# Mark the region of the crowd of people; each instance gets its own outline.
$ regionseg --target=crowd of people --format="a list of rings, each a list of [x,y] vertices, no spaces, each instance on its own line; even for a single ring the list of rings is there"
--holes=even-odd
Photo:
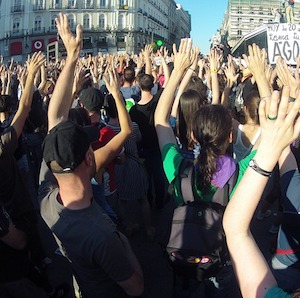
[[[248,53],[238,58],[224,57],[221,48],[213,48],[206,57],[187,39],[182,39],[178,49],[174,44],[173,49],[159,48],[155,52],[149,44],[138,54],[102,55],[79,58],[83,37],[82,28],[79,24],[74,35],[70,30],[67,16],[61,13],[56,20],[58,32],[68,55],[60,61],[46,63],[42,53],[36,51],[23,66],[12,61],[7,65],[1,65],[0,128],[1,138],[0,149],[0,248],[1,254],[0,297],[9,297],[143,297],[144,285],[147,281],[139,261],[132,249],[128,239],[136,233],[142,233],[148,242],[156,241],[157,228],[152,217],[152,211],[169,208],[169,201],[174,202],[175,208],[184,204],[181,186],[180,167],[185,159],[193,161],[195,172],[192,189],[195,199],[211,202],[214,195],[237,171],[237,180],[224,213],[223,224],[231,260],[226,266],[232,267],[231,276],[240,285],[235,297],[300,297],[300,268],[299,165],[300,56],[295,67],[288,66],[284,58],[279,58],[276,65],[268,65],[266,51],[254,44],[249,46]],[[275,252],[271,260],[265,259],[250,231],[250,224],[260,202],[261,208],[256,216],[261,220],[271,215],[274,201],[279,205],[280,221],[276,222],[272,231],[277,237]],[[43,239],[52,235],[70,267],[74,282],[53,287],[47,275],[47,267],[52,265],[45,249]],[[132,201],[136,201],[140,217],[137,221],[129,207]],[[216,288],[206,297],[221,297]],[[40,225],[45,225],[49,231],[47,235],[41,233]]]

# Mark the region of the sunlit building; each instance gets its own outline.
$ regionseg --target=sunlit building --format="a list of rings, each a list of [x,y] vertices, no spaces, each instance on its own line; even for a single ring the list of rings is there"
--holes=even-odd
[[[228,0],[228,8],[224,18],[222,26],[221,31],[223,37],[228,43],[232,47],[236,44],[241,37],[247,34],[261,26],[270,23],[274,23],[275,21],[274,9],[278,9],[278,11],[282,14],[281,23],[286,21],[285,11],[282,0]],[[300,23],[300,1],[295,0],[294,9],[294,13],[295,23],[298,24]]]
[[[57,31],[55,23],[55,19],[60,11],[68,15],[71,28],[74,32],[77,24],[82,24],[84,36],[83,48],[81,54],[83,56],[89,53],[95,54],[99,51],[105,53],[128,52],[139,52],[145,44],[161,40],[163,44],[170,47],[174,42],[178,42],[178,37],[185,37],[190,34],[190,15],[182,9],[178,13],[178,7],[174,0],[20,0],[0,1],[0,24],[1,28],[0,35],[0,51],[5,60],[12,56],[17,61],[24,61],[28,54],[38,50],[45,51],[49,43],[57,40]],[[180,25],[180,20],[184,20],[184,25]],[[178,33],[180,28],[180,36]]]

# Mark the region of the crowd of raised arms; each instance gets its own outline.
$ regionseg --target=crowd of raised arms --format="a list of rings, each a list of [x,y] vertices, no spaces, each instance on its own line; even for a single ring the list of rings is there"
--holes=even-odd
[[[189,181],[193,200],[214,204],[217,191],[234,180],[222,220],[229,256],[215,274],[219,287],[210,279],[193,282],[189,293],[181,296],[175,291],[169,297],[300,297],[300,175],[298,169],[300,158],[299,138],[300,130],[300,56],[296,60],[296,65],[288,65],[284,58],[278,58],[275,65],[268,64],[267,51],[253,43],[242,57],[225,56],[222,47],[213,47],[206,57],[189,39],[182,39],[178,47],[153,49],[149,44],[139,53],[125,54],[101,54],[79,58],[83,36],[82,28],[79,24],[74,35],[70,30],[67,16],[61,13],[56,20],[58,33],[65,46],[67,56],[58,61],[46,62],[42,52],[33,53],[23,65],[12,60],[0,66],[1,91],[0,102],[0,264],[0,297],[105,297],[147,297],[147,290],[151,284],[130,244],[131,237],[139,232],[148,243],[159,242],[162,251],[166,250],[173,215],[164,215],[167,226],[159,227],[153,218],[153,212],[178,208],[188,205],[183,184],[183,165],[191,161],[193,174]],[[263,219],[271,215],[274,202],[278,206],[279,220],[273,223],[271,232],[277,235],[273,254],[269,260],[261,251],[250,229],[252,218],[257,217],[263,226]],[[62,284],[54,285],[47,271],[52,261],[45,244],[51,238],[63,255],[63,266],[70,268],[70,274]],[[222,284],[218,277],[223,271],[232,283]],[[202,283],[207,285],[206,295],[197,294]],[[167,234],[165,242],[157,240],[162,233]],[[132,211],[130,205],[136,202],[136,210]],[[141,215],[137,221],[133,213]],[[229,290],[236,283],[236,291]],[[178,274],[174,265],[174,276]]]

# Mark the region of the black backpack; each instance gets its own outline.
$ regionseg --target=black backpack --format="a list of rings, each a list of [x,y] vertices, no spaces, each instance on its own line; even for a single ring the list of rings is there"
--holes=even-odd
[[[185,204],[176,208],[173,214],[170,237],[167,246],[167,252],[176,274],[182,275],[188,278],[195,278],[201,281],[206,278],[215,276],[221,267],[229,261],[229,255],[226,243],[225,235],[222,226],[222,219],[225,208],[229,200],[229,196],[236,182],[238,170],[237,169],[223,188],[219,188],[213,196],[212,202],[205,202],[199,198],[195,200],[192,189],[192,185],[194,170],[193,161],[183,160],[181,164],[179,173],[181,178],[181,189]]]

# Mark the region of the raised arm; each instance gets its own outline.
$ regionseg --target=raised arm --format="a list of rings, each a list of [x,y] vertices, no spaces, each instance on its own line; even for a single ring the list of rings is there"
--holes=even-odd
[[[35,52],[27,64],[27,70],[28,72],[24,90],[22,90],[22,95],[20,100],[18,109],[12,121],[11,126],[13,126],[16,132],[18,137],[21,135],[24,125],[26,119],[30,111],[33,95],[34,79],[37,72],[41,66],[45,61],[45,57],[39,52]]]
[[[96,164],[96,170],[98,171],[115,158],[120,152],[125,142],[132,133],[132,125],[131,120],[125,106],[125,104],[120,92],[119,88],[119,84],[117,75],[114,69],[109,71],[108,70],[108,75],[103,77],[107,88],[112,95],[114,97],[118,113],[119,120],[121,131],[115,136],[104,146],[94,151]]]
[[[61,73],[58,78],[48,109],[48,129],[50,130],[59,123],[68,119],[68,113],[72,103],[73,98],[72,93],[75,69],[78,58],[79,53],[82,46],[82,29],[81,25],[77,25],[76,30],[76,36],[74,36],[70,30],[69,24],[68,20],[67,15],[60,13],[56,21],[58,32],[65,46],[67,52],[67,56],[65,64]]]
[[[226,85],[224,90],[222,94],[221,100],[221,104],[228,106],[229,102],[229,97],[231,90],[233,86],[236,82],[238,78],[239,74],[237,73],[236,72],[233,62],[232,56],[229,55],[228,58],[228,64],[224,71],[226,78]]]
[[[260,125],[262,130],[260,143],[255,158],[256,168],[250,167],[246,170],[245,174],[235,192],[225,211],[223,223],[229,250],[232,258],[233,264],[243,297],[264,297],[269,289],[277,285],[276,281],[263,255],[257,245],[250,231],[250,223],[260,199],[269,177],[266,173],[271,173],[280,156],[285,149],[292,141],[296,139],[300,132],[300,118],[297,119],[298,113],[300,106],[300,94],[290,109],[288,104],[289,94],[289,87],[284,87],[280,103],[278,108],[279,96],[279,92],[274,91],[270,99],[262,100],[259,109]]]
[[[170,71],[168,66],[166,60],[168,56],[168,51],[166,47],[163,48],[163,54],[162,51],[158,51],[158,53],[161,58],[161,63],[160,68],[162,68],[162,71],[164,75],[164,83],[162,87],[165,87],[167,84],[169,80],[170,76]]]
[[[38,88],[38,89],[41,94],[43,89],[44,90],[47,80],[47,76],[45,64],[44,63],[41,67],[40,72],[40,76],[41,80],[39,85]]]
[[[151,75],[152,75],[152,69],[151,60],[151,56],[152,50],[153,50],[151,45],[146,45],[143,51],[144,58],[145,64],[145,73]]]
[[[170,79],[161,96],[155,111],[155,126],[158,138],[159,144],[161,151],[165,144],[172,143],[176,144],[176,140],[172,129],[169,123],[170,114],[171,110],[174,100],[174,95],[180,81],[185,71],[191,64],[191,50],[192,44],[188,43],[187,39],[183,39],[180,44],[178,53],[175,45],[173,45],[174,59],[174,69],[171,75]]]
[[[243,57],[246,62],[247,66],[253,75],[255,79],[261,99],[266,99],[270,97],[271,93],[269,83],[267,79],[265,70],[266,66],[266,53],[265,49],[262,50],[255,44],[248,46],[249,56],[243,55]]]
[[[221,60],[222,62],[223,56],[215,49],[211,49],[209,56],[210,69],[212,85],[212,104],[219,104],[220,102],[220,88],[218,78],[218,73],[220,66]]]
[[[179,104],[179,101],[182,94],[185,90],[192,76],[195,71],[197,66],[199,53],[200,51],[198,47],[197,47],[193,49],[192,62],[191,66],[188,68],[180,84],[176,95],[175,100],[172,107],[171,114],[172,117],[176,117]]]

